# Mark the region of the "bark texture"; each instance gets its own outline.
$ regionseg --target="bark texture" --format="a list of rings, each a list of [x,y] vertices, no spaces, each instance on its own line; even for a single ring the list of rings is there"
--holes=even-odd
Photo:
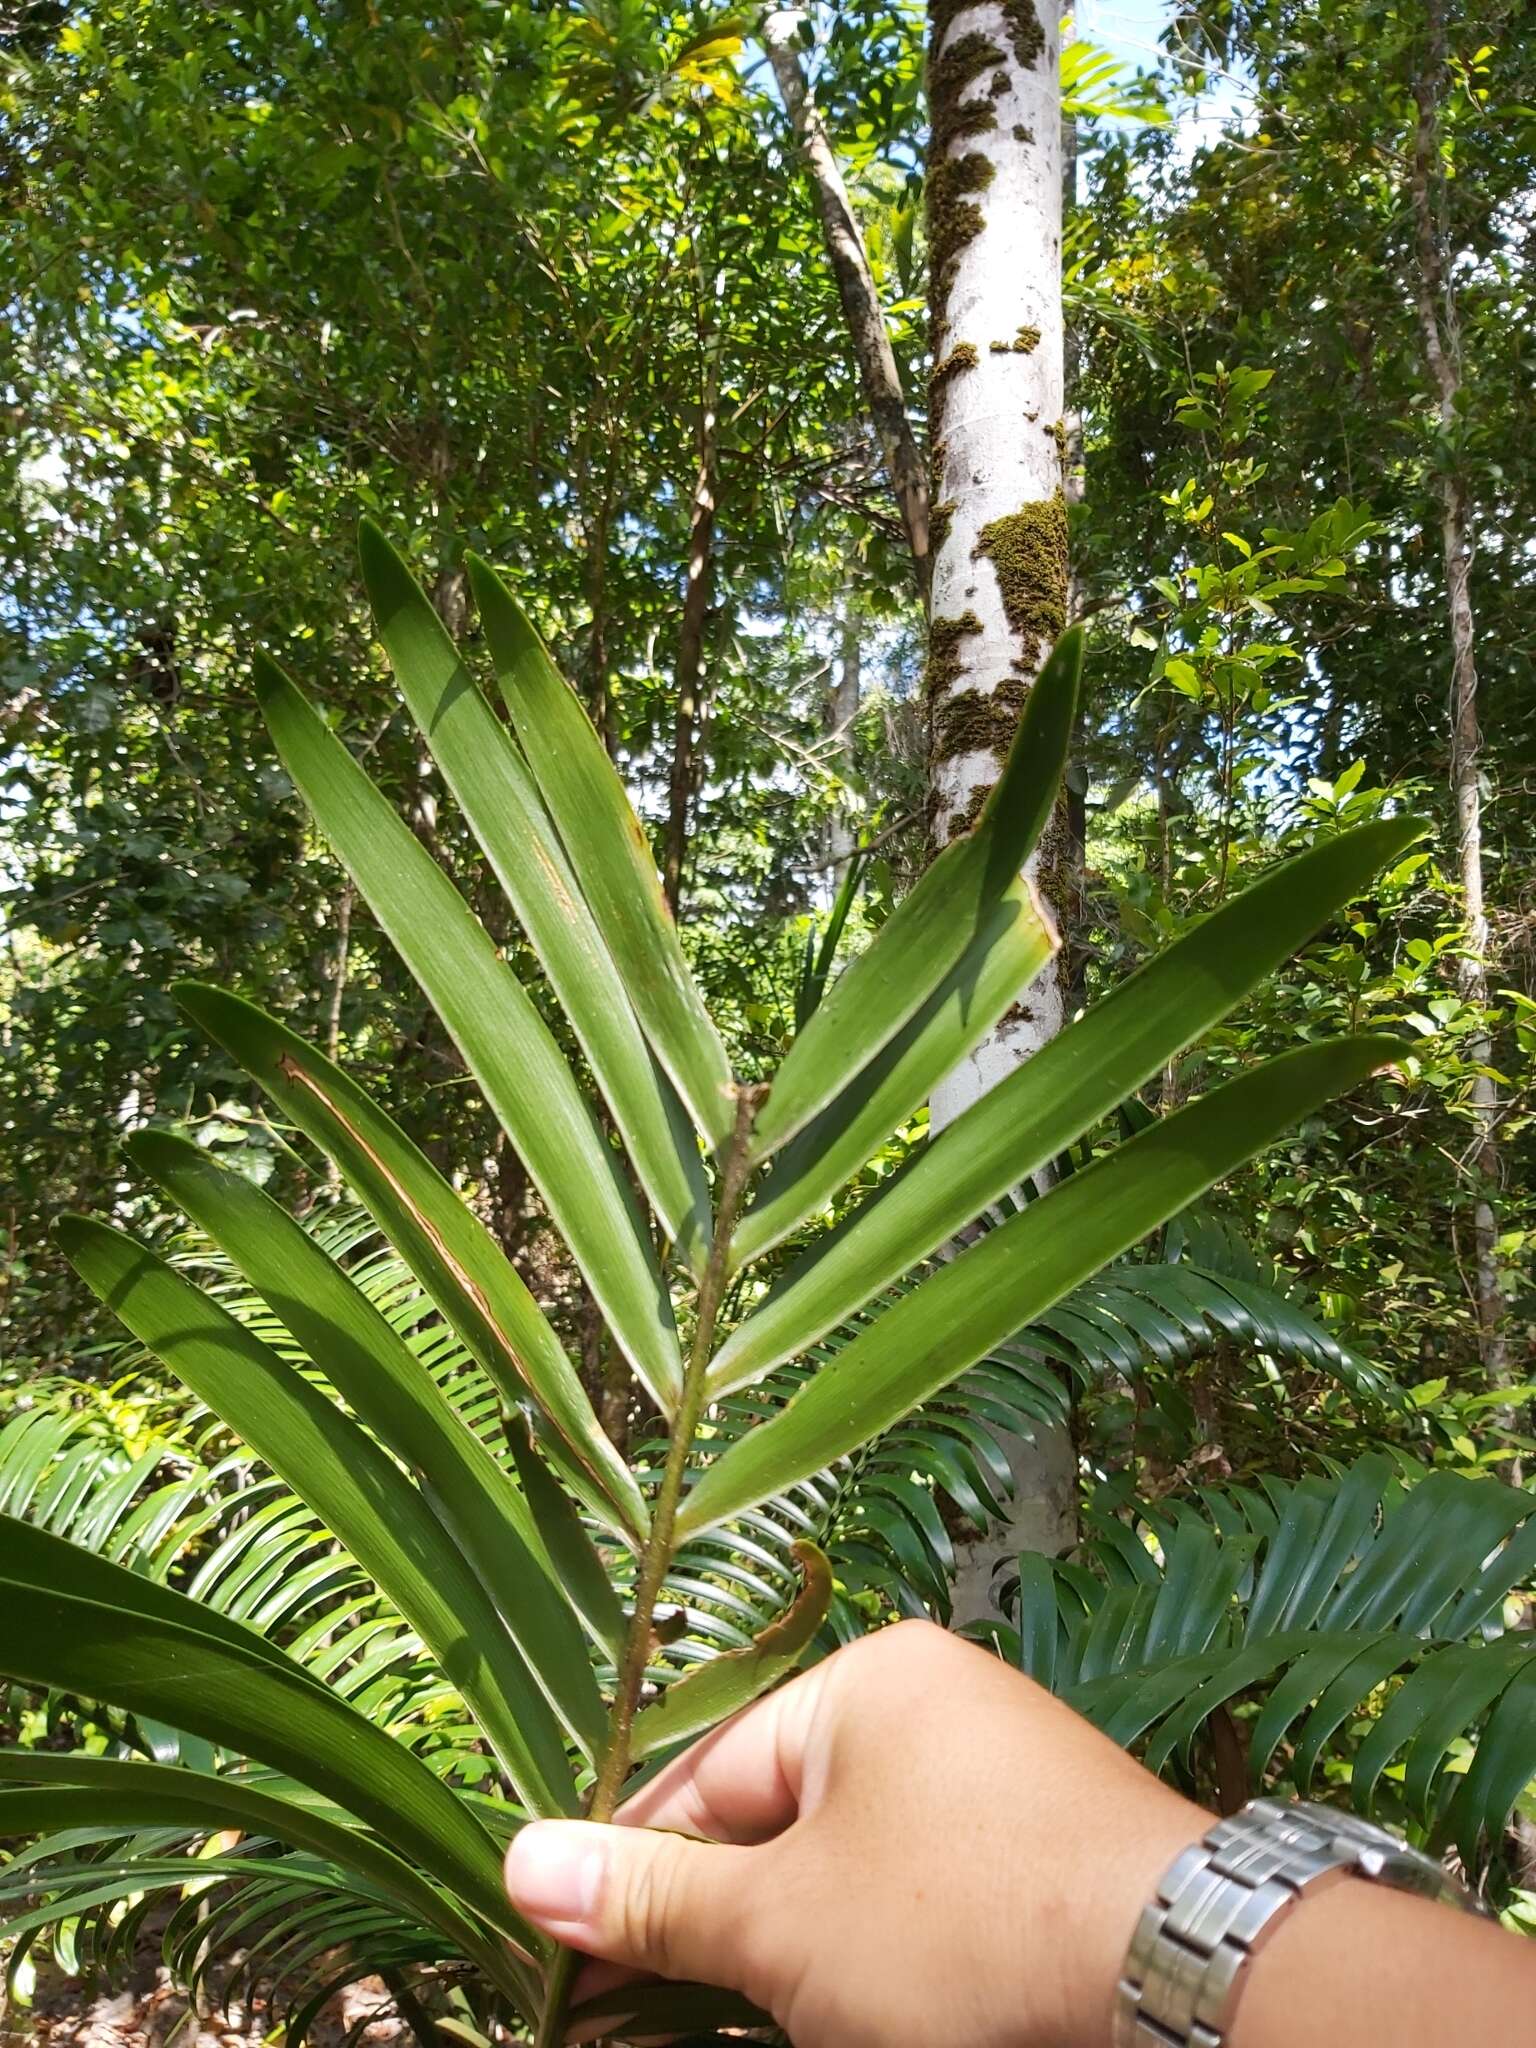
[[[928,173],[932,370],[929,407],[933,553],[931,624],[926,694],[930,752],[930,822],[936,847],[969,829],[996,778],[1032,684],[1065,622],[1068,574],[1061,249],[1063,159],[1057,10],[1026,0],[929,0],[928,84],[932,132]],[[988,1611],[992,1565],[1024,1544],[1059,1552],[1075,1539],[1075,1465],[1068,1433],[1043,1431],[1007,1446],[1017,1488],[1014,1523],[995,1540],[967,1547],[955,1589],[955,1618],[962,1621]],[[1058,1032],[1066,1015],[1066,950],[1035,980],[991,1037],[934,1093],[930,1123],[939,1130]],[[1071,868],[1067,820],[1060,806],[1029,866],[1036,886],[1060,924]]]
[[[1487,1002],[1490,936],[1486,912],[1482,831],[1481,754],[1475,619],[1471,595],[1472,501],[1464,464],[1454,455],[1442,464],[1438,483],[1451,657],[1450,772],[1465,929],[1457,980],[1464,1000],[1481,1006]],[[1461,381],[1459,317],[1442,213],[1444,193],[1439,148],[1439,114],[1448,79],[1443,6],[1432,0],[1427,10],[1429,44],[1414,91],[1417,109],[1410,180],[1415,234],[1414,295],[1425,365],[1448,450],[1457,435]],[[1471,1083],[1474,1136],[1471,1164],[1477,1183],[1473,1206],[1474,1269],[1473,1284],[1481,1363],[1492,1384],[1503,1384],[1509,1375],[1498,1257],[1498,1222],[1493,1196],[1502,1175],[1498,1138],[1500,1110],[1497,1083],[1480,1071]],[[1493,1048],[1485,1036],[1468,1041],[1468,1057],[1481,1068],[1490,1064]]]
[[[932,627],[927,682],[933,839],[939,846],[970,826],[1007,750],[1030,686],[1065,621],[1067,558],[1063,454],[1063,336],[1060,286],[1061,158],[1058,32],[1053,12],[1037,14],[1032,0],[989,0],[979,6],[932,0],[929,63],[932,140],[928,182],[933,354],[930,413],[934,540]],[[938,1093],[935,1118],[945,1123],[1059,1030],[1063,1017],[1062,977],[1051,968],[1032,986],[1009,1021]],[[1031,863],[1035,884],[1055,911],[1063,831],[1058,819]]]
[[[879,296],[834,148],[804,73],[799,52],[799,33],[807,12],[799,7],[768,10],[760,31],[781,96],[799,142],[815,193],[825,240],[860,381],[911,552],[919,593],[927,605],[930,581],[929,483],[912,427]]]

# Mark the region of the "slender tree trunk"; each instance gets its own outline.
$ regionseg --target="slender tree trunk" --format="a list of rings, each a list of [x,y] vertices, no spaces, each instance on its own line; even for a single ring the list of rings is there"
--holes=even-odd
[[[334,942],[326,1013],[325,1040],[326,1056],[334,1063],[338,1060],[342,1017],[349,962],[351,921],[355,899],[355,887],[350,878],[343,882],[337,898],[334,920]],[[327,1158],[326,1185],[335,1191],[342,1186],[341,1171],[334,1158]]]
[[[676,670],[676,709],[662,875],[665,898],[674,918],[678,915],[695,776],[695,758],[706,625],[711,601],[713,544],[717,504],[718,424],[714,368],[710,363],[701,400],[698,439],[698,466],[691,504],[686,585]]]
[[[1439,155],[1439,109],[1448,79],[1442,0],[1428,0],[1429,48],[1414,90],[1417,107],[1410,178],[1417,256],[1414,295],[1424,359],[1447,447],[1438,482],[1451,652],[1450,771],[1465,926],[1458,976],[1460,993],[1471,1005],[1485,1005],[1488,997],[1489,936],[1484,887],[1476,629],[1470,589],[1472,505],[1463,461],[1450,447],[1457,434],[1461,380],[1459,318],[1441,211],[1444,194]],[[1500,1179],[1498,1085],[1484,1072],[1475,1073],[1471,1090],[1474,1142],[1472,1162],[1478,1183],[1473,1212],[1474,1288],[1480,1359],[1491,1385],[1507,1383],[1508,1369],[1497,1246],[1498,1226],[1493,1196]],[[1490,1064],[1492,1049],[1487,1036],[1479,1034],[1467,1041],[1468,1058],[1479,1069]]]
[[[1057,10],[1024,0],[929,0],[928,84],[932,130],[928,171],[931,336],[934,360],[930,391],[933,576],[927,696],[932,836],[941,845],[971,827],[994,782],[1033,682],[1065,622],[1068,572],[1061,272],[1062,148]],[[992,1564],[1026,1544],[1049,1551],[1065,1550],[1075,1538],[1075,1456],[1067,1430],[1043,1431],[1008,1446],[1017,1491],[1012,1523],[998,1539],[967,1547],[954,1590],[957,1620],[987,1612]],[[941,1129],[1058,1032],[1066,1015],[1066,950],[1030,987],[1001,1026],[934,1095],[930,1122]],[[1069,892],[1070,834],[1062,805],[1030,864],[1035,886],[1058,915]]]
[[[588,698],[591,717],[606,750],[612,757],[616,748],[609,686],[608,623],[606,584],[608,542],[612,511],[611,501],[605,495],[587,535],[587,555],[585,569],[585,591],[591,616],[588,649]]]
[[[841,624],[838,670],[824,703],[824,732],[829,743],[829,764],[846,785],[853,768],[855,748],[853,727],[861,704],[861,647],[858,622],[850,605],[844,611]],[[851,812],[845,799],[839,799],[828,820],[825,845],[831,893],[835,897],[841,887],[856,845]]]
[[[1061,888],[1054,905],[1064,943],[1064,992],[1067,1014],[1074,1014],[1085,998],[1089,950],[1083,942],[1087,886],[1087,802],[1089,779],[1083,758],[1087,729],[1087,702],[1083,698],[1078,705],[1071,750],[1063,784],[1064,834]],[[1081,506],[1085,493],[1082,417],[1077,403],[1083,356],[1081,333],[1063,317],[1063,433],[1061,439],[1062,487],[1070,524],[1073,508]],[[1063,109],[1060,114],[1062,219],[1069,220],[1076,204],[1078,145],[1077,120]],[[1078,616],[1079,594],[1068,555],[1066,609],[1069,619]],[[1075,38],[1075,8],[1062,10],[1061,29],[1063,44]]]
[[[876,285],[832,143],[802,68],[797,39],[807,10],[793,7],[768,10],[760,31],[780,93],[798,139],[816,195],[825,241],[864,395],[909,544],[920,594],[926,608],[930,582],[929,485],[909,416]]]

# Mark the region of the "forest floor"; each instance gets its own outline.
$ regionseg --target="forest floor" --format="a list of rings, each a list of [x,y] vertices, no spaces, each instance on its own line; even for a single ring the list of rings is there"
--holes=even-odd
[[[40,1958],[30,2007],[0,2015],[0,2048],[256,2048],[273,2026],[264,2000],[256,1998],[249,2007],[233,1999],[228,2012],[216,2009],[199,2016],[171,1984],[159,1960],[156,1942],[148,1941],[129,1982],[111,1993],[72,1976]],[[365,1979],[337,1993],[308,2037],[314,2048],[337,2048],[350,2038],[371,2048],[396,2048],[413,2037],[392,2015],[388,1991],[378,1979]]]

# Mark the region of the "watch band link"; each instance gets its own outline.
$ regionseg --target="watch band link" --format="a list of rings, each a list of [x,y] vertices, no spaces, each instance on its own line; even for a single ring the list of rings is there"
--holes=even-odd
[[[1429,1891],[1448,1890],[1430,1864],[1371,1824],[1325,1808],[1260,1799],[1215,1826],[1174,1861],[1139,1919],[1117,1991],[1113,2048],[1222,2048],[1250,1958],[1304,1895],[1356,1873]]]

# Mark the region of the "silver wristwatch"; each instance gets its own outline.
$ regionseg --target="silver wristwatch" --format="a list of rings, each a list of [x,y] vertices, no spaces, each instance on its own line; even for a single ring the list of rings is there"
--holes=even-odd
[[[1259,1799],[1214,1827],[1173,1862],[1138,1921],[1117,1991],[1113,2048],[1220,2048],[1232,2018],[1250,1958],[1303,1895],[1352,1875],[1481,1911],[1480,1903],[1436,1864],[1383,1829],[1328,1807]]]

